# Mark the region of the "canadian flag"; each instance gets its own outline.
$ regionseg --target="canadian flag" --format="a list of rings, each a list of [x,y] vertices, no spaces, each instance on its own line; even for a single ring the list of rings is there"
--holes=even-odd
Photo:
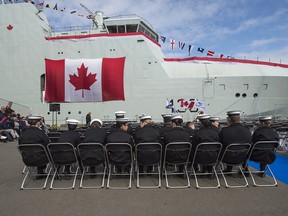
[[[125,100],[124,93],[124,71],[125,57],[113,58],[89,59],[67,59],[57,60],[45,59],[46,72],[45,77],[45,102],[94,102],[116,100]]]

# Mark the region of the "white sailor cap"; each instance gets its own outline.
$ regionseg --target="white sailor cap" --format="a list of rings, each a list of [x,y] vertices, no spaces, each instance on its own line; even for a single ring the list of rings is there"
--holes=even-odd
[[[72,125],[78,125],[79,121],[75,119],[68,119],[66,122],[67,124]]]
[[[163,118],[171,118],[172,114],[161,114]]]
[[[143,114],[144,115],[139,116],[140,121],[141,120],[152,119],[152,116]]]
[[[240,110],[236,110],[234,111],[227,111],[227,115],[229,116],[236,115],[240,115],[241,113],[241,111]]]
[[[259,121],[263,121],[272,120],[272,116],[262,116],[258,117]]]
[[[182,119],[183,119],[182,115],[178,114],[175,114],[171,116],[171,120]]]
[[[124,117],[124,116],[126,112],[124,111],[119,111],[115,112],[116,119],[117,118],[119,118]]]
[[[210,117],[210,121],[219,121],[221,119],[218,117]]]
[[[97,119],[93,119],[90,123],[91,126],[94,122],[99,122],[102,127],[103,123],[100,119],[95,118]]]
[[[41,120],[42,118],[42,116],[34,114],[29,116],[28,115],[28,120]]]
[[[122,123],[128,122],[129,118],[118,118],[117,117],[116,122],[124,122]]]
[[[201,114],[197,116],[197,119],[202,120],[210,119],[210,115],[206,114]]]

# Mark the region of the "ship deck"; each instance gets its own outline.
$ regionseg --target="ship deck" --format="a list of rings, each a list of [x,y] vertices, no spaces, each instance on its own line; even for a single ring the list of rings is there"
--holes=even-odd
[[[219,189],[195,189],[195,181],[191,178],[191,188],[187,189],[166,189],[164,186],[160,189],[137,189],[134,182],[132,189],[128,190],[96,189],[79,189],[79,180],[76,181],[77,187],[73,190],[50,190],[47,188],[44,190],[20,190],[20,185],[24,176],[21,172],[23,168],[23,164],[19,153],[16,147],[17,142],[0,143],[1,172],[0,181],[0,216],[8,216],[57,215],[67,216],[88,215],[137,215],[141,216],[148,215],[204,215],[262,215],[286,215],[288,210],[287,202],[288,192],[288,185],[279,182],[278,187],[253,187],[230,189],[223,187]],[[251,184],[251,178],[247,179]],[[223,186],[223,179],[220,180]],[[162,180],[163,186],[166,183]]]

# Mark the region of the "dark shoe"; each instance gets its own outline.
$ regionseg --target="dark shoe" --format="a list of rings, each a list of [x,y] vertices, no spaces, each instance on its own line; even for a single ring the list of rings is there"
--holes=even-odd
[[[36,180],[38,180],[46,178],[46,174],[42,171],[38,171],[36,176]]]

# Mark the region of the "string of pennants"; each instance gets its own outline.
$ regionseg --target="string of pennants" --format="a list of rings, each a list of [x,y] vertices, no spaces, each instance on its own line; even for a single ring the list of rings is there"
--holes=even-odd
[[[207,56],[212,57],[216,57],[223,58],[224,56],[224,54],[222,53],[218,53],[214,51],[210,50],[208,50],[202,47],[198,47],[194,45],[185,43],[186,42],[177,41],[174,39],[170,39],[170,43],[169,41],[172,50],[178,49],[183,50],[184,50],[185,47],[188,47],[188,54],[190,57],[192,50],[196,49],[196,51],[201,53]],[[163,44],[167,44],[167,37],[163,36],[160,36],[161,41]],[[226,58],[234,59],[233,58],[232,56],[226,56]]]
[[[184,50],[185,47],[188,47],[188,54],[190,57],[192,50],[196,50],[196,51],[201,53],[207,56],[208,57],[216,57],[223,58],[224,56],[224,54],[215,52],[216,51],[210,50],[206,50],[205,48],[201,47],[196,47],[195,45],[184,43],[186,42],[177,41],[174,39],[170,39],[170,43],[169,41],[172,50],[177,49],[177,48],[183,50]],[[92,14],[86,15],[78,13],[77,12],[76,10],[73,10],[69,12],[66,11],[65,8],[59,8],[57,2],[54,6],[49,3],[45,3],[45,1],[41,2],[36,0],[23,0],[26,2],[30,2],[36,6],[39,10],[43,10],[44,7],[47,8],[57,11],[63,12],[75,15],[82,17],[86,17],[88,19],[93,19],[94,17]],[[160,36],[161,40],[161,41],[163,44],[167,44],[167,37],[164,36]],[[231,56],[226,56],[226,58],[230,58],[233,59],[233,57]],[[178,47],[177,45],[178,42]]]
[[[57,2],[54,6],[49,3],[41,2],[30,0],[23,0],[26,2],[30,2],[36,6],[39,10],[44,10],[42,9],[46,8],[57,11],[66,13],[67,15],[68,13],[71,14],[76,15],[82,17],[86,17],[88,19],[93,19],[94,17],[94,16],[90,14],[88,15],[86,15],[78,13],[77,12],[76,10],[73,10],[69,12],[66,11],[65,7],[62,8],[58,7],[58,6]]]

